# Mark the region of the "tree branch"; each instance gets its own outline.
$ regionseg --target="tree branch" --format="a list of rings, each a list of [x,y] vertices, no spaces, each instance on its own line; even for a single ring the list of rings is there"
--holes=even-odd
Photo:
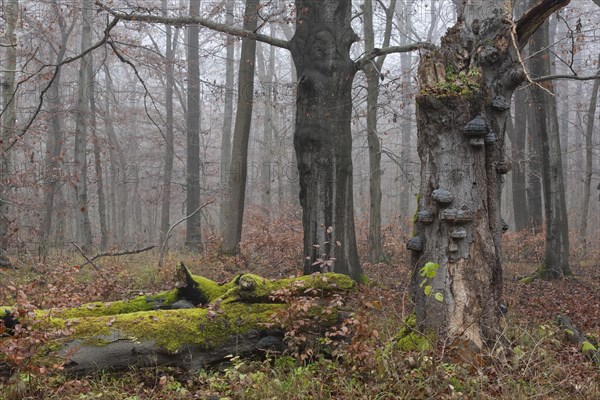
[[[289,49],[289,42],[285,40],[270,37],[270,36],[230,26],[197,16],[190,16],[170,17],[146,14],[117,12],[104,4],[100,0],[96,0],[95,4],[103,10],[115,17],[121,20],[133,22],[140,22],[155,23],[175,26],[198,25],[220,32],[235,36],[252,39],[278,47],[282,48]]]
[[[38,104],[32,116],[26,125],[5,149],[4,151],[9,151],[27,132],[33,124],[40,112],[44,103],[44,97],[46,93],[50,88],[55,80],[62,66],[73,62],[85,56],[94,50],[105,44],[108,40],[110,36],[110,32],[117,24],[119,20],[118,18],[114,18],[107,26],[104,32],[104,36],[95,44],[86,50],[75,56],[65,59],[57,65],[54,65],[54,72],[51,78],[41,92],[40,92]]]
[[[92,257],[88,258],[86,257],[87,261],[84,263],[79,265],[81,268],[88,264],[92,264],[93,261],[99,258],[106,257],[114,257],[118,256],[127,255],[138,254],[143,252],[148,251],[156,247],[156,245],[152,245],[141,249],[129,250],[118,252],[106,252],[97,254]]]
[[[366,54],[355,62],[357,69],[362,69],[366,64],[370,62],[374,59],[380,56],[395,53],[401,53],[410,52],[422,49],[432,50],[436,50],[438,48],[431,43],[427,42],[416,42],[407,45],[401,46],[393,46],[382,48],[383,49],[376,48]]]
[[[169,228],[165,236],[165,238],[162,244],[159,258],[159,262],[158,264],[160,268],[162,268],[164,255],[166,248],[167,243],[170,238],[171,233],[174,228],[183,222],[192,217],[201,210],[215,201],[211,199],[211,201],[204,203],[193,212],[178,221]]]
[[[524,14],[516,23],[516,30],[519,49],[522,50],[525,46],[535,31],[547,20],[550,15],[564,7],[570,3],[570,0],[540,0],[527,10]]]
[[[551,75],[543,76],[536,78],[532,79],[533,82],[540,82],[552,80],[563,79],[577,80],[582,81],[600,79],[600,75],[583,76],[577,75],[562,74],[559,74],[555,75]]]

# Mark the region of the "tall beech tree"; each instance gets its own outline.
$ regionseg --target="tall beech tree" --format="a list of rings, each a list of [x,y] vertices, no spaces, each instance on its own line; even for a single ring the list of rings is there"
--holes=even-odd
[[[407,245],[413,252],[413,273],[412,292],[418,322],[422,330],[435,333],[440,337],[465,336],[475,347],[482,347],[496,340],[499,335],[499,305],[502,285],[501,242],[503,223],[500,213],[502,175],[508,172],[509,166],[504,147],[505,128],[512,93],[526,77],[519,53],[531,36],[552,13],[568,4],[570,0],[542,0],[535,4],[515,24],[512,19],[511,3],[503,0],[484,0],[476,2],[457,0],[457,22],[442,39],[441,48],[422,57],[419,68],[420,93],[417,99],[418,149],[421,164],[421,185],[414,235]]]
[[[382,49],[375,49],[355,62],[350,57],[350,46],[359,39],[351,26],[351,2],[344,0],[327,1],[321,0],[296,0],[296,30],[291,40],[283,40],[255,32],[218,23],[211,19],[192,16],[172,18],[156,15],[116,12],[99,1],[95,2],[117,18],[124,20],[178,25],[187,24],[197,24],[222,32],[267,43],[290,50],[298,76],[297,103],[294,138],[295,153],[297,158],[300,182],[300,201],[303,211],[305,273],[312,272],[322,267],[359,279],[363,275],[358,257],[355,234],[352,187],[352,140],[350,127],[352,110],[351,88],[355,74],[374,58],[384,54],[411,51],[424,47],[434,48],[428,43],[415,43],[405,46],[393,46]]]

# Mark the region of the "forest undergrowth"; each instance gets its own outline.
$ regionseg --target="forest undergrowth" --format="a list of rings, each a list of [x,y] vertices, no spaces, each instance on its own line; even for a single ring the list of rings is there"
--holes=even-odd
[[[354,314],[324,335],[312,332],[305,306],[294,301],[311,302],[310,297],[290,301],[288,321],[296,321],[285,326],[288,350],[280,354],[268,354],[265,358],[245,359],[232,356],[229,363],[197,372],[189,372],[166,368],[148,368],[117,372],[104,372],[82,377],[64,376],[61,364],[43,365],[36,357],[37,351],[55,337],[69,332],[40,332],[24,328],[0,339],[0,400],[24,399],[275,399],[499,399],[587,399],[600,398],[600,371],[566,337],[556,323],[556,315],[565,315],[594,342],[600,342],[600,248],[573,249],[571,264],[574,276],[562,280],[521,283],[520,278],[532,274],[543,256],[544,236],[525,232],[504,234],[504,299],[509,309],[503,320],[501,340],[483,353],[475,353],[457,339],[433,345],[425,339],[413,346],[399,343],[399,332],[410,330],[408,323],[411,309],[409,291],[410,271],[405,243],[409,230],[389,225],[384,230],[384,250],[390,262],[377,264],[363,263],[370,282],[344,300]],[[224,257],[219,254],[219,241],[209,239],[203,254],[194,254],[181,250],[168,252],[162,269],[157,268],[158,254],[151,253],[99,259],[92,265],[83,265],[84,259],[76,252],[55,252],[44,262],[26,253],[16,263],[17,269],[0,269],[0,305],[14,305],[25,314],[37,308],[70,307],[93,301],[110,301],[173,288],[173,266],[182,259],[193,273],[223,282],[242,272],[250,272],[276,279],[301,273],[302,226],[291,213],[269,222],[260,212],[247,216],[245,239],[238,257]],[[366,254],[366,226],[365,222],[357,227],[361,254]]]

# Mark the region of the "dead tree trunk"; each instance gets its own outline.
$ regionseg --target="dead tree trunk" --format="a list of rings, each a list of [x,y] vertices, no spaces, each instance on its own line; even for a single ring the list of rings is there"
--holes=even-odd
[[[499,334],[499,307],[502,281],[501,258],[501,236],[503,229],[500,207],[502,175],[508,172],[509,166],[504,150],[505,127],[512,93],[525,77],[518,53],[531,35],[552,12],[568,3],[557,1],[542,2],[530,9],[516,25],[512,21],[509,6],[503,0],[485,0],[480,2],[460,1],[457,24],[448,30],[440,49],[423,57],[419,67],[420,93],[417,98],[418,148],[421,165],[421,185],[414,235],[407,245],[413,252],[413,296],[418,323],[421,329],[436,334],[440,339],[462,335],[478,347],[494,342]]]

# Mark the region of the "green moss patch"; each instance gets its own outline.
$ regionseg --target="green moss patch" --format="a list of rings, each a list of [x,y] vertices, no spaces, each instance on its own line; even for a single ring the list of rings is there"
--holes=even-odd
[[[200,345],[208,348],[216,346],[236,334],[242,334],[254,329],[261,323],[270,321],[272,314],[283,306],[278,304],[247,304],[238,303],[225,306],[218,313],[202,308],[175,310],[145,311],[113,316],[107,316],[76,319],[72,319],[63,323],[70,324],[74,332],[72,338],[84,339],[89,344],[99,346],[109,343],[106,337],[113,337],[138,341],[153,340],[161,347],[170,352],[176,352],[186,345]]]

